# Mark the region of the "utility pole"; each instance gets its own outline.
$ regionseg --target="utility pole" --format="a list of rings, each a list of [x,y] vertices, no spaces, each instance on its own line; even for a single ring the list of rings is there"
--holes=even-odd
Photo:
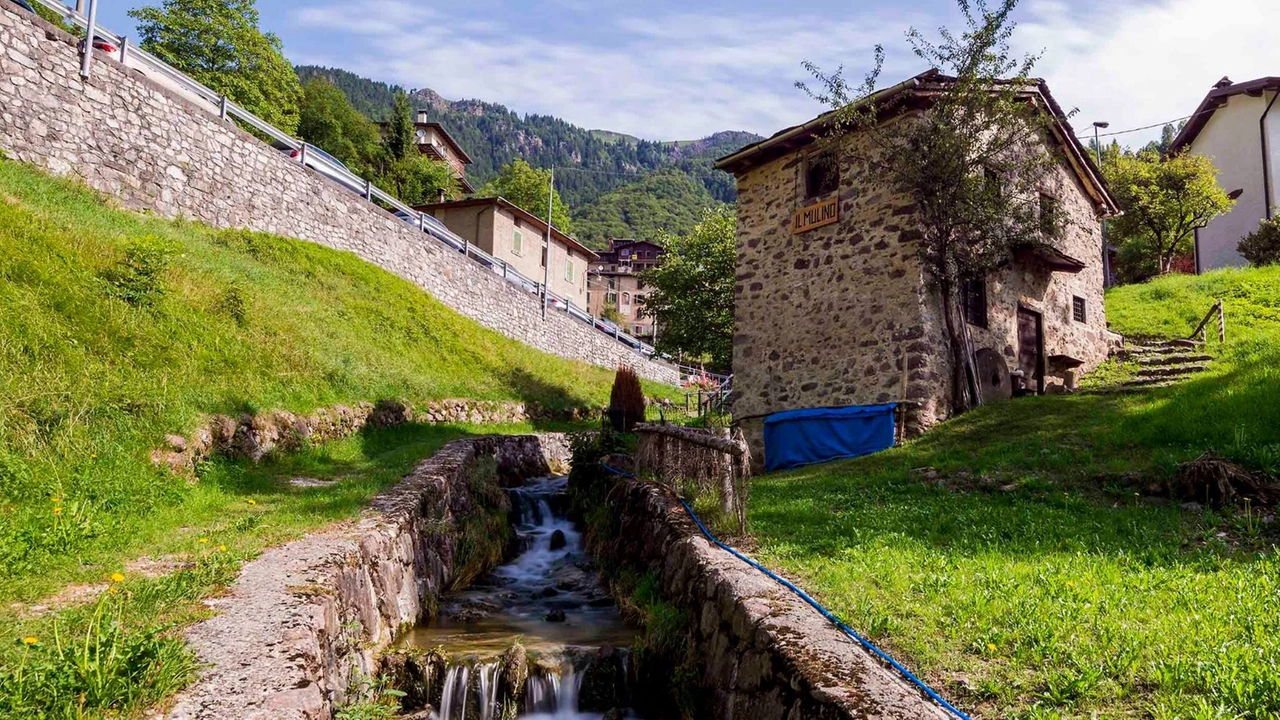
[[[93,44],[95,32],[97,5],[97,0],[89,0],[89,6],[87,20],[86,35],[83,46],[83,52],[81,64],[80,74],[82,78],[88,78],[90,74],[90,66],[94,49]]]
[[[1112,274],[1109,262],[1109,255],[1107,237],[1107,228],[1106,219],[1101,220],[1102,254],[1104,277],[1104,288],[1110,287]],[[1097,159],[1098,171],[1102,173],[1103,159],[1099,130],[1109,127],[1109,122],[1103,121],[1093,122],[1095,133],[1095,151]]]
[[[548,211],[546,221],[546,229],[544,256],[544,269],[542,315],[544,321],[547,313],[547,305],[549,301],[549,270],[551,259],[552,221],[552,214],[554,191],[554,166],[550,170],[548,197]]]

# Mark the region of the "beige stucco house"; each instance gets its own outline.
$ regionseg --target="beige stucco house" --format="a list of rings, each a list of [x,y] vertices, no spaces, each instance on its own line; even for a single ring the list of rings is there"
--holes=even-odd
[[[941,298],[920,260],[914,204],[861,166],[847,161],[828,143],[816,142],[827,131],[829,115],[781,132],[719,160],[718,166],[738,177],[737,270],[732,410],[757,450],[765,416],[787,410],[908,401],[908,427],[917,431],[951,414],[952,362],[941,314]],[[1092,368],[1106,358],[1111,337],[1106,328],[1100,218],[1116,211],[1097,170],[1042,81],[1023,90],[1027,99],[1053,115],[1051,142],[1060,158],[1056,171],[1040,191],[1039,205],[1068,220],[1053,241],[1022,249],[1001,269],[965,288],[965,313],[982,368],[1002,365],[1015,376],[1021,371],[1027,392],[1052,391],[1075,372]],[[946,89],[948,78],[927,72],[884,93],[918,93],[920,98]],[[841,142],[867,142],[864,136],[852,135]]]
[[[545,274],[550,292],[562,298],[567,298],[579,309],[587,308],[587,277],[589,264],[598,258],[595,253],[558,229],[552,228],[549,271],[545,270],[546,256],[545,248],[546,224],[538,217],[501,197],[491,197],[424,205],[414,208],[438,218],[449,230],[493,256],[503,261],[522,275],[538,283],[542,282]]]
[[[622,330],[642,339],[653,339],[655,331],[655,318],[645,312],[646,298],[649,290],[637,275],[642,271],[656,267],[665,253],[665,249],[654,243],[642,240],[610,238],[608,249],[599,253],[598,259],[592,263],[588,280],[588,312],[598,318],[606,308],[612,308],[617,315]]]
[[[1266,77],[1238,84],[1225,77],[1214,85],[1172,144],[1170,152],[1190,152],[1210,157],[1219,171],[1218,182],[1228,193],[1239,193],[1233,209],[1211,221],[1207,226],[1196,231],[1195,254],[1197,272],[1223,267],[1242,266],[1248,264],[1237,250],[1240,239],[1257,229],[1260,221],[1274,216],[1280,200],[1280,106],[1280,77]]]

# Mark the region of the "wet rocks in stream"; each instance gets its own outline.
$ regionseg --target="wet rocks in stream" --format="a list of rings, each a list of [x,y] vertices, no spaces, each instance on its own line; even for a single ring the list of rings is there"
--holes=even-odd
[[[557,529],[552,534],[550,540],[550,550],[555,551],[565,548],[567,544],[567,540],[565,534],[562,530]]]

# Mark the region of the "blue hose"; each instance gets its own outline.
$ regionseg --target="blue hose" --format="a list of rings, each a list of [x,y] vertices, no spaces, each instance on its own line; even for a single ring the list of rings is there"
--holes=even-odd
[[[942,707],[961,720],[972,720],[965,713],[955,707],[900,663],[847,625],[833,613],[791,582],[768,569],[749,557],[720,541],[702,522],[683,498],[675,497],[705,537],[714,544],[788,589],[812,607],[847,635],[882,660],[890,665]],[[637,478],[634,474],[616,469],[602,462],[601,467],[613,474],[629,478]]]

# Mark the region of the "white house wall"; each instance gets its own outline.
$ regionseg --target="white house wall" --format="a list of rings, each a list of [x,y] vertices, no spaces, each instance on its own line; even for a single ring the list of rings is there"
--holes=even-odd
[[[1191,152],[1211,157],[1219,172],[1218,183],[1225,191],[1244,190],[1232,211],[1216,219],[1198,232],[1200,270],[1247,265],[1246,261],[1238,254],[1237,245],[1242,237],[1256,229],[1259,222],[1266,214],[1262,157],[1260,147],[1259,120],[1273,94],[1268,93],[1261,97],[1252,97],[1243,94],[1230,97],[1226,105],[1215,112],[1191,146]],[[1273,208],[1277,196],[1276,171],[1280,161],[1280,101],[1269,114],[1267,124]]]

